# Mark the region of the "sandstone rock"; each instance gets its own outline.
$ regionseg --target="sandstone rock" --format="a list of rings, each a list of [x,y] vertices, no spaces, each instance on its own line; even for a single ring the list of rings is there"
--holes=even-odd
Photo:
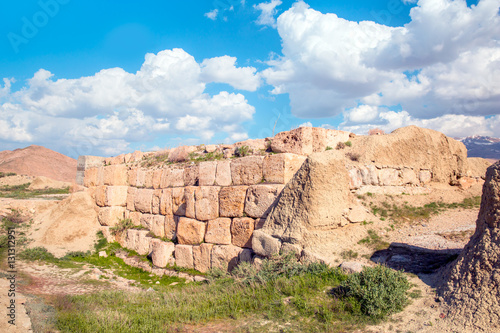
[[[154,188],[153,187],[153,184],[154,170],[148,169],[146,171],[145,169],[145,174],[144,187],[150,189]]]
[[[197,186],[199,183],[199,166],[196,164],[192,165],[190,165],[185,168],[184,169],[184,176],[183,174],[184,182],[184,186]]]
[[[362,183],[365,185],[378,185],[379,183],[377,170],[375,166],[373,165],[365,165],[367,166],[360,167],[359,171],[360,169],[362,179]]]
[[[203,243],[198,246],[193,246],[193,256],[194,268],[200,272],[204,273],[210,270],[211,266],[211,255],[213,247],[213,244],[207,244]]]
[[[352,189],[357,189],[361,187],[363,183],[363,180],[362,175],[360,169],[356,168],[353,168],[348,171],[350,181],[349,184],[349,188]]]
[[[252,248],[255,253],[264,257],[271,257],[271,256],[279,253],[281,246],[281,241],[278,239],[273,237],[261,230],[256,230],[253,232],[252,243]]]
[[[199,185],[202,186],[212,186],[215,184],[215,180],[217,167],[217,161],[208,161],[204,162],[199,163]]]
[[[196,188],[195,194],[195,201],[196,219],[203,221],[213,220],[219,216],[219,195],[220,187],[214,186],[203,186]]]
[[[458,180],[458,183],[461,189],[465,190],[476,184],[476,180],[475,178],[467,177],[463,177]]]
[[[421,183],[426,184],[430,182],[432,178],[432,175],[430,171],[426,170],[421,170],[419,173],[419,179]]]
[[[192,269],[194,268],[193,250],[193,246],[191,245],[185,245],[177,244],[175,247],[175,262],[177,266]]]
[[[234,218],[231,224],[232,244],[236,246],[241,247],[252,248],[252,236],[254,229],[254,223],[255,225],[254,219],[246,217],[241,218]]]
[[[165,216],[161,215],[154,215],[152,221],[151,232],[155,235],[160,238],[165,237]]]
[[[111,207],[105,207],[99,208],[98,219],[99,223],[103,226],[114,226],[120,221],[124,219],[125,211],[125,207],[118,206],[115,206]]]
[[[266,156],[263,161],[263,176],[266,182],[271,183],[286,184],[295,174],[304,162],[306,158],[305,156],[287,153],[279,154]]]
[[[155,242],[152,251],[152,261],[155,266],[160,267],[166,267],[172,257],[175,250],[175,244],[171,242],[165,242],[161,241],[159,242]]]
[[[231,161],[231,169],[232,181],[233,185],[251,185],[261,183],[263,178],[263,173],[262,169],[263,161],[263,156],[249,156],[247,157],[239,158]]]
[[[172,207],[172,193],[171,189],[163,189],[161,192],[160,201],[160,205],[159,209],[161,215],[171,215],[173,214]]]
[[[148,230],[148,231],[152,229],[153,223],[155,216],[156,215],[150,214],[142,214],[141,216],[140,225]]]
[[[152,183],[152,187],[155,189],[160,189],[161,187],[161,178],[163,173],[163,169],[158,169],[153,171]]]
[[[184,192],[184,188],[182,187],[178,187],[176,188],[172,188],[172,204],[173,214],[176,215],[181,216],[185,216],[186,212],[186,206]]]
[[[176,236],[178,221],[179,218],[172,215],[168,215],[166,216],[165,217],[165,235],[168,239],[172,240],[176,239],[177,236]]]
[[[104,167],[104,172],[103,176],[104,180],[104,185],[119,186],[127,186],[127,167],[124,165],[110,165],[112,166],[108,166]]]
[[[84,171],[84,181],[83,185],[86,187],[91,187],[98,186],[98,168],[91,168]]]
[[[137,235],[136,252],[140,255],[148,255],[149,253],[149,247],[150,249],[149,243],[152,238],[147,236],[149,232],[148,230],[139,230],[137,231]]]
[[[391,168],[385,168],[383,169],[378,170],[378,176],[380,184],[380,185],[385,186],[394,186],[401,185],[399,179],[399,171]]]
[[[136,181],[136,185],[138,188],[142,188],[146,187],[146,170],[144,169],[137,169],[136,176],[137,174]]]
[[[308,155],[314,152],[321,152],[325,151],[327,146],[334,147],[340,142],[344,142],[349,140],[349,132],[310,127],[299,127],[299,128],[286,132],[279,132],[272,140],[271,147],[273,152],[282,153],[292,153],[302,155]]]
[[[115,236],[111,233],[111,227],[106,226],[102,226],[101,229],[102,232],[104,237],[107,241],[108,243],[112,243],[116,241],[116,240]]]
[[[231,161],[227,160],[217,161],[216,175],[215,180],[215,185],[224,186],[229,186],[232,184],[231,167]]]
[[[189,154],[196,151],[198,147],[194,146],[179,146],[181,147],[174,148],[170,151],[169,156],[168,158],[170,162],[181,162],[185,161],[189,159]]]
[[[238,247],[231,245],[215,245],[212,250],[211,261],[211,268],[218,268],[224,271],[231,271],[239,262],[239,254],[241,253],[242,249]]]
[[[205,145],[205,152],[210,153],[212,153],[216,151],[218,147],[217,145]]]
[[[136,210],[143,213],[147,213],[151,214],[152,212],[152,205],[154,190],[150,189],[138,189],[135,196],[135,210]]]
[[[185,216],[191,218],[195,219],[196,218],[195,199],[195,192],[197,188],[198,187],[192,186],[188,186],[184,188],[184,197],[186,209],[185,210]]]
[[[266,217],[272,208],[276,200],[283,189],[285,185],[278,185],[271,184],[267,185],[253,185],[248,188],[246,197],[245,202],[245,212],[248,216],[256,218]]]
[[[428,194],[431,192],[430,188],[425,187],[405,186],[364,186],[355,192],[358,195],[363,195],[369,193],[373,194],[388,195],[397,195],[406,194],[413,195]]]
[[[141,224],[142,213],[133,211],[129,212],[129,218],[135,226],[140,226]]]
[[[125,207],[127,203],[127,193],[128,187],[126,186],[108,186],[106,189],[106,206],[121,206]]]
[[[137,162],[142,161],[144,154],[140,151],[135,151],[131,154],[129,162]]]
[[[185,244],[194,245],[199,244],[203,242],[206,228],[206,223],[202,222],[189,218],[181,217],[177,226],[177,239],[180,244]]]
[[[227,245],[231,244],[231,218],[218,218],[213,220],[209,220],[207,224],[207,228],[205,236],[205,242],[210,243],[223,245]]]
[[[95,192],[95,198],[96,204],[101,207],[107,206],[106,205],[106,187],[108,186],[97,186]]]
[[[265,218],[258,218],[256,219],[255,220],[255,228],[253,229],[257,230],[260,229],[264,226],[265,220]]]
[[[136,187],[137,185],[137,175],[138,169],[136,168],[132,168],[128,170],[127,175],[127,181],[130,186],[132,186]]]
[[[247,192],[248,186],[232,186],[220,188],[219,196],[219,212],[220,216],[225,217],[242,217],[244,212],[246,192]]]
[[[135,211],[135,197],[137,190],[137,188],[133,187],[128,187],[127,189],[127,193],[126,206],[129,211]]]
[[[124,247],[135,251],[137,249],[138,237],[138,230],[134,229],[127,229],[126,231],[126,235],[124,245]]]
[[[347,220],[352,223],[360,223],[367,220],[369,218],[369,214],[364,206],[356,206],[349,209],[346,215]]]
[[[339,267],[345,272],[349,274],[356,273],[360,273],[366,265],[362,263],[358,262],[342,262]]]
[[[419,180],[413,170],[409,168],[403,168],[403,170],[401,172],[401,176],[403,185],[409,184],[414,185],[419,185]]]

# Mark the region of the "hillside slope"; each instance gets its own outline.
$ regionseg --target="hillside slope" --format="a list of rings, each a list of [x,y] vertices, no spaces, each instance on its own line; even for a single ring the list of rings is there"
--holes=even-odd
[[[500,139],[491,137],[481,136],[470,136],[459,140],[464,143],[468,151],[468,157],[479,157],[496,160],[500,159]]]

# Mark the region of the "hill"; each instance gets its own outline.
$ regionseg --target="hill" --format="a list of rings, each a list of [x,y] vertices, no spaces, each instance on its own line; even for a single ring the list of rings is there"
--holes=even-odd
[[[32,146],[11,151],[0,151],[0,172],[13,172],[19,174],[33,176],[44,176],[56,180],[68,182],[74,182],[76,177],[77,161],[74,159],[44,147],[43,146],[31,145]]]
[[[465,138],[459,139],[467,148],[469,157],[478,157],[497,160],[500,159],[500,138],[496,138],[484,136],[470,136]]]

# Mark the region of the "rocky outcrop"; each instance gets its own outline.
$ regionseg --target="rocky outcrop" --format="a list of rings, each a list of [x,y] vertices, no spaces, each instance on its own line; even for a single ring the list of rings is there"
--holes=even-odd
[[[500,330],[500,161],[488,168],[486,175],[486,181],[483,186],[482,203],[476,225],[476,231],[458,258],[442,275],[443,284],[440,289],[440,293],[449,307],[449,317],[456,323],[463,325],[476,331],[484,331],[491,332]]]

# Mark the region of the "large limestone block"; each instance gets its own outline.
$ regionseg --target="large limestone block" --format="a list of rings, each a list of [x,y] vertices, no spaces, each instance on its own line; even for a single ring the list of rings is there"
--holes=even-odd
[[[263,176],[266,182],[271,183],[286,184],[295,174],[304,162],[306,158],[305,156],[287,153],[271,155],[265,157],[263,163]]]
[[[128,218],[132,221],[133,225],[138,226],[142,225],[141,224],[142,213],[133,211],[131,211],[130,213],[129,211],[129,216]]]
[[[211,266],[211,255],[213,247],[213,244],[207,244],[203,243],[198,246],[193,246],[193,254],[194,268],[200,272],[204,273],[210,270]]]
[[[219,193],[219,213],[221,217],[242,217],[244,212],[245,200],[248,186],[231,186],[229,187],[222,187]]]
[[[155,214],[160,214],[160,203],[162,192],[160,189],[156,189],[153,193],[152,204],[152,213]]]
[[[165,237],[171,240],[172,240],[176,239],[176,235],[178,222],[178,217],[172,215],[169,215],[165,216]]]
[[[219,195],[220,187],[216,186],[202,186],[196,188],[195,193],[195,201],[196,219],[203,221],[211,220],[219,217]]]
[[[218,218],[213,220],[208,221],[207,226],[205,237],[205,242],[214,244],[227,245],[231,244],[232,237],[231,234],[231,218]]]
[[[207,161],[205,162],[201,162],[199,165],[199,185],[202,186],[213,186],[215,182],[217,166],[217,161]]]
[[[384,168],[379,170],[378,171],[378,176],[380,183],[380,185],[385,186],[396,186],[401,184],[401,180],[399,178],[399,174],[398,170],[390,168]]]
[[[300,127],[290,131],[278,133],[272,140],[271,146],[272,152],[283,153],[292,153],[302,155],[309,155],[315,152],[323,152],[328,146],[335,147],[340,142],[345,142],[349,140],[349,132],[310,127]]]
[[[175,244],[171,242],[166,242],[160,241],[154,243],[152,250],[152,261],[154,266],[161,267],[166,267],[171,260],[175,251]]]
[[[197,186],[199,182],[199,166],[196,164],[188,166],[184,169],[183,180],[184,178],[184,186]]]
[[[170,178],[168,182],[170,185],[170,187],[180,187],[184,186],[184,169],[171,169],[171,171],[169,175],[169,179]]]
[[[147,170],[143,169],[137,169],[137,172],[136,185],[138,188],[142,188],[146,187],[146,176]]]
[[[152,238],[147,236],[149,232],[148,230],[138,230],[137,233],[137,237],[136,252],[140,255],[148,255],[149,253],[150,246],[150,242]]]
[[[179,222],[177,226],[177,239],[179,244],[184,244],[195,245],[199,244],[203,242],[206,229],[206,223],[189,218],[179,217]]]
[[[98,168],[91,168],[84,171],[84,181],[83,185],[86,187],[91,187],[98,186]]]
[[[224,271],[231,271],[239,262],[239,256],[242,250],[241,248],[231,245],[215,245],[212,250],[211,261],[211,268],[218,268]]]
[[[127,173],[128,169],[127,169],[126,165],[112,165],[104,167],[104,175],[103,173],[104,181],[104,185],[117,186],[128,186],[127,182],[128,178]]]
[[[163,215],[171,215],[173,214],[172,209],[172,193],[171,189],[163,189],[161,193],[160,202],[160,214]]]
[[[125,213],[125,207],[118,206],[114,206],[112,207],[105,207],[99,208],[98,216],[98,220],[101,225],[104,226],[114,226],[120,221],[124,219]]]
[[[409,184],[413,185],[417,185],[419,184],[419,180],[413,170],[409,168],[403,168],[403,169],[401,172],[402,184],[404,185]]]
[[[379,184],[377,168],[373,165],[369,165],[363,166],[359,169],[361,173],[362,181],[363,185],[377,185]]]
[[[231,167],[231,161],[229,160],[222,160],[217,162],[216,174],[215,181],[215,185],[224,186],[229,186],[232,184]]]
[[[146,169],[148,170],[145,170],[145,174],[144,187],[150,189],[154,188],[153,187],[153,182],[154,170],[150,169]]]
[[[419,179],[421,183],[426,184],[430,182],[432,178],[432,173],[428,170],[421,170],[419,173]]]
[[[182,187],[175,187],[177,188],[172,188],[172,210],[174,215],[183,216],[185,216],[186,212],[185,194],[184,196],[185,189]]]
[[[161,179],[163,171],[163,169],[157,169],[153,171],[152,186],[155,189],[160,189],[161,187]]]
[[[281,241],[278,239],[268,234],[261,230],[255,230],[253,234],[252,241],[252,248],[255,253],[261,256],[266,257],[271,257],[276,254],[278,254],[281,248]]]
[[[128,249],[136,251],[135,250],[137,249],[138,237],[138,230],[134,229],[127,229],[126,232],[124,247]]]
[[[152,221],[151,232],[158,237],[162,238],[165,237],[165,216],[161,215],[154,215]]]
[[[127,190],[127,198],[126,205],[127,209],[131,211],[135,211],[135,197],[137,190],[137,188],[133,187],[128,187]]]
[[[263,156],[246,156],[248,157],[239,158],[231,161],[231,169],[232,181],[233,185],[251,185],[261,183],[263,179]]]
[[[349,186],[350,189],[356,189],[360,188],[363,184],[362,175],[360,169],[357,168],[353,168],[348,171],[350,181]]]
[[[239,247],[250,248],[252,247],[252,236],[254,229],[255,224],[254,219],[246,217],[241,218],[234,218],[231,225],[232,244]]]
[[[137,175],[138,169],[136,168],[132,168],[128,170],[127,175],[127,181],[130,186],[137,187]]]
[[[151,230],[153,225],[153,220],[154,222],[155,215],[151,214],[142,214],[141,217],[140,225],[148,230]]]
[[[185,203],[186,207],[185,212],[185,216],[191,218],[195,219],[196,217],[195,202],[195,192],[197,188],[198,187],[192,186],[186,186],[184,190]]]
[[[125,207],[127,204],[127,200],[128,186],[108,186],[106,189],[106,206],[121,206]]]
[[[152,205],[154,190],[150,189],[138,189],[135,196],[135,210],[136,210],[143,213],[147,213],[151,214],[152,212]]]
[[[275,206],[267,218],[261,230],[285,242],[304,245],[309,241],[311,233],[337,228],[341,223],[344,208],[349,206],[350,199],[349,178],[343,153],[338,150],[331,150],[320,153],[315,153],[309,156],[292,180],[284,187]]]
[[[106,205],[106,187],[108,186],[97,186],[95,192],[95,198],[96,204],[101,207],[107,206]]]
[[[193,269],[194,267],[193,250],[193,246],[191,245],[187,245],[177,244],[175,247],[175,262],[177,266],[185,268]]]
[[[284,185],[272,184],[266,185],[253,185],[248,188],[246,197],[245,202],[245,212],[248,216],[256,218],[266,217],[270,211],[273,205],[284,187]]]

